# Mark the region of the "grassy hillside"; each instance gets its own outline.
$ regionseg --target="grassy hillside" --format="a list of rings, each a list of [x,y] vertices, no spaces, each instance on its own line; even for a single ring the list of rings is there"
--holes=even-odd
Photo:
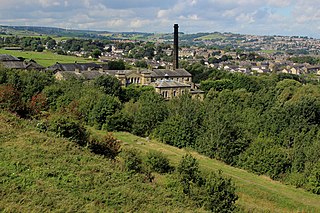
[[[21,120],[10,114],[0,112],[0,212],[84,212],[205,212],[201,209],[196,209],[192,204],[182,199],[177,199],[176,191],[165,188],[160,180],[165,180],[165,177],[157,177],[153,183],[145,181],[143,176],[139,174],[132,174],[122,171],[118,164],[113,163],[109,160],[99,155],[92,154],[88,149],[77,147],[74,142],[37,132],[34,127],[37,124],[31,121]]]
[[[224,174],[232,178],[236,185],[239,197],[238,204],[243,210],[251,212],[316,212],[320,212],[320,196],[307,192],[301,189],[297,189],[291,186],[288,186],[272,180],[264,176],[255,175],[243,170],[232,167],[213,159],[208,158],[191,151],[176,148],[154,141],[147,142],[145,139],[134,136],[128,133],[121,133],[113,133],[117,138],[128,143],[128,146],[133,146],[143,151],[156,150],[160,151],[166,154],[172,162],[177,163],[186,152],[190,152],[199,160],[200,168],[206,172],[218,170],[222,170]]]
[[[74,63],[75,61],[80,62],[88,62],[92,61],[92,60],[74,56],[59,55],[51,52],[43,52],[23,51],[17,51],[0,49],[0,54],[7,54],[12,55],[18,57],[23,57],[27,59],[32,59],[36,61],[38,63],[45,67],[51,66],[57,62],[62,63]]]
[[[68,211],[105,212],[203,212],[203,209],[197,209],[192,202],[183,199],[176,196],[176,190],[168,185],[167,175],[156,175],[154,183],[145,182],[143,175],[133,175],[121,170],[120,164],[115,164],[102,156],[93,154],[87,149],[76,146],[73,142],[50,135],[37,132],[35,121],[22,120],[8,113],[0,112],[0,211],[19,212],[36,212],[57,211],[64,212]],[[118,139],[123,140],[123,147],[134,147],[144,152],[151,150],[158,150],[168,156],[172,164],[176,165],[185,153],[190,152],[199,160],[200,168],[205,172],[213,171],[220,169],[236,183],[237,193],[240,197],[237,203],[243,212],[320,212],[320,197],[300,189],[284,185],[263,176],[259,176],[226,165],[218,161],[207,158],[191,151],[172,147],[155,141],[151,141],[126,133],[113,133]],[[105,132],[91,129],[94,134],[105,134]]]

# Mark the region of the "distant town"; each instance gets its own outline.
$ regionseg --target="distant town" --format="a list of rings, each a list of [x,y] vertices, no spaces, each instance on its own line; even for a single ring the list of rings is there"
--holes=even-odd
[[[200,63],[211,68],[221,69],[232,72],[239,72],[248,74],[277,73],[287,73],[299,75],[308,74],[320,74],[319,58],[320,48],[320,40],[312,38],[300,36],[264,36],[244,35],[229,33],[223,33],[216,32],[212,33],[205,33],[189,34],[179,33],[179,50],[180,68],[186,68],[189,64]],[[131,33],[113,33],[107,32],[85,31],[65,30],[57,28],[33,27],[8,27],[2,26],[0,29],[0,47],[9,50],[29,50],[41,52],[45,50],[52,51],[58,54],[67,55],[71,55],[88,58],[96,58],[98,62],[106,62],[114,60],[122,60],[133,67],[155,69],[164,68],[168,69],[172,67],[173,41],[173,34]]]

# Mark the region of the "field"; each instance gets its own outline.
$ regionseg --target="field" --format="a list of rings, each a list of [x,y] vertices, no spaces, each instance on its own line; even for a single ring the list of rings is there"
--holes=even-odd
[[[71,56],[61,55],[55,54],[51,52],[43,52],[23,51],[17,51],[0,49],[0,54],[7,54],[12,55],[18,57],[23,57],[27,59],[32,59],[34,60],[41,65],[45,67],[51,66],[57,62],[62,63],[74,63],[75,61],[80,62],[92,62],[92,60],[90,59],[86,59],[81,57]]]
[[[216,33],[204,36],[197,38],[197,40],[209,40],[222,39],[222,40],[226,38],[225,36],[218,34],[214,34]]]
[[[36,121],[23,120],[4,112],[0,112],[0,212],[46,212],[50,211],[61,212],[76,212],[80,211],[87,212],[205,212],[201,208],[197,209],[190,203],[175,197],[176,192],[169,188],[166,175],[156,175],[154,183],[146,183],[142,181],[142,177],[138,175],[133,176],[121,170],[120,166],[101,156],[93,154],[86,148],[77,147],[74,143],[47,133],[41,133],[36,130]],[[114,136],[123,141],[123,147],[134,147],[144,152],[151,150],[157,150],[162,152],[168,157],[173,165],[177,165],[183,155],[189,152],[199,160],[201,170],[205,172],[217,170],[222,170],[225,175],[231,177],[236,185],[239,198],[237,204],[243,212],[320,212],[320,197],[305,191],[273,181],[264,176],[258,176],[239,169],[228,166],[218,161],[210,159],[189,150],[175,148],[156,141],[138,137],[128,133],[114,132]],[[104,134],[107,132],[90,129],[93,134]]]
[[[163,187],[159,181],[149,182],[145,180],[143,175],[129,173],[121,170],[121,166],[99,155],[91,153],[89,149],[80,147],[73,142],[51,135],[40,133],[35,129],[36,123],[31,121],[19,119],[12,115],[0,111],[0,212],[204,212],[203,210],[192,207],[182,199],[176,199],[177,192]]]
[[[264,176],[259,176],[227,165],[218,161],[203,156],[189,150],[175,148],[155,141],[146,141],[146,139],[131,135],[132,134],[119,132],[113,134],[119,139],[129,144],[127,146],[132,146],[146,152],[150,150],[157,150],[162,152],[168,156],[173,163],[177,164],[183,155],[188,152],[195,156],[199,161],[201,169],[206,172],[218,170],[222,170],[225,175],[231,177],[236,184],[237,190],[239,197],[238,205],[245,211],[252,212],[320,212],[320,196],[307,192],[302,189],[297,189],[291,186],[285,185]]]

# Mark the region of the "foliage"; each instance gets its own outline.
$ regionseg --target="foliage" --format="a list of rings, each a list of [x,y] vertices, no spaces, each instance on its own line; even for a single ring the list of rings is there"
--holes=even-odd
[[[110,75],[104,75],[99,77],[94,80],[94,85],[99,88],[101,88],[104,93],[110,95],[119,96],[121,91],[121,85],[120,81],[116,78]]]
[[[194,158],[191,154],[187,154],[183,156],[177,167],[177,171],[179,174],[180,181],[183,187],[183,191],[185,194],[189,194],[190,192],[190,188],[192,183],[199,184],[199,185],[202,184],[202,179],[200,175],[199,166],[199,164],[196,158]]]
[[[117,112],[107,118],[106,123],[101,127],[104,129],[110,131],[125,131],[129,132],[132,130],[132,126],[133,118],[125,112],[121,111],[117,111]]]
[[[139,99],[135,104],[136,106],[137,104],[137,111],[133,112],[132,110],[133,120],[132,131],[133,133],[138,135],[145,136],[149,135],[156,126],[166,118],[168,112],[166,107],[165,102],[162,96],[154,92],[147,92],[143,94],[142,94]]]
[[[235,192],[235,187],[230,178],[227,178],[223,177],[221,171],[218,172],[213,173],[212,172],[206,180],[206,182],[204,186],[205,190],[204,207],[212,212],[232,212],[236,209],[236,205],[235,202],[237,201],[238,197]]]
[[[0,85],[0,109],[4,109],[13,112],[19,112],[23,107],[22,101],[21,98],[21,93],[15,88],[11,85]]]
[[[180,148],[185,147],[194,147],[195,142],[197,137],[198,137],[203,115],[202,107],[202,103],[197,99],[193,99],[187,94],[180,96],[173,100],[168,104],[169,115],[167,119],[165,120],[154,130],[153,135],[160,140],[168,144],[173,145]]]
[[[108,66],[110,70],[125,70],[125,64],[123,60],[120,60],[116,61],[110,61],[108,62]]]
[[[29,108],[29,112],[31,115],[35,115],[39,114],[42,111],[44,111],[48,109],[47,100],[46,96],[42,93],[39,93],[39,94],[32,96],[31,101],[30,101],[28,106]]]
[[[120,141],[118,140],[109,133],[109,134],[104,135],[102,138],[98,138],[91,136],[89,139],[89,143],[88,145],[91,150],[96,154],[104,155],[105,156],[109,158],[114,159],[120,152]]]
[[[158,151],[151,151],[147,154],[146,159],[147,157],[146,162],[147,166],[149,166],[151,170],[152,171],[160,173],[166,173],[171,171],[172,169],[172,167],[170,165],[169,160],[165,155]]]
[[[138,173],[142,172],[143,168],[142,161],[141,153],[138,150],[134,149],[125,149],[123,150],[122,150],[120,155],[123,160],[124,169],[131,172]]]
[[[66,114],[54,114],[49,117],[47,123],[47,130],[56,133],[58,136],[67,138],[74,141],[78,144],[82,146],[87,144],[87,137],[88,135],[84,126],[77,120],[70,116]]]

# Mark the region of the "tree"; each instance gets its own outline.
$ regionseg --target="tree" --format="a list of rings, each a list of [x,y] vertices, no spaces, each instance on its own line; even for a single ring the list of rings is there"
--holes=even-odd
[[[134,122],[133,123],[132,129],[133,133],[142,136],[146,136],[150,134],[155,127],[167,117],[168,112],[165,103],[165,101],[162,96],[153,91],[151,92],[147,92],[141,95],[139,99],[136,103],[138,109],[133,115]]]
[[[91,54],[93,58],[99,58],[101,56],[102,52],[100,49],[96,49],[94,50],[93,50],[92,54]]]
[[[180,148],[185,147],[194,147],[195,142],[198,135],[202,120],[203,109],[203,105],[201,101],[191,98],[187,93],[174,99],[170,100],[168,104],[169,114],[168,118],[164,121],[157,127],[153,133],[155,137],[166,143]]]
[[[125,64],[123,60],[120,60],[116,61],[109,61],[108,64],[109,70],[124,70],[125,68]]]
[[[110,75],[104,75],[99,77],[94,80],[94,85],[99,88],[101,88],[104,93],[112,96],[119,96],[121,91],[121,84],[119,80],[117,78]]]
[[[137,66],[135,67],[145,68],[149,67],[148,66],[147,62],[144,60],[140,60],[142,61],[136,61],[135,65]]]
[[[169,160],[165,155],[158,151],[150,151],[147,155],[147,157],[146,164],[150,167],[151,171],[157,172],[160,173],[165,173],[169,172],[172,168],[170,165]]]
[[[191,154],[187,154],[185,155],[184,155],[178,165],[177,170],[179,175],[180,181],[183,187],[183,191],[185,194],[189,194],[190,192],[190,187],[191,183],[195,183],[200,185],[202,182],[199,169],[199,164],[196,158],[194,158]]]
[[[230,178],[227,178],[223,177],[221,171],[215,173],[211,173],[207,179],[204,187],[206,192],[205,194],[204,203],[205,208],[213,212],[220,213],[226,213],[233,212],[236,208],[235,202],[237,201],[238,197],[235,192],[235,187]]]

